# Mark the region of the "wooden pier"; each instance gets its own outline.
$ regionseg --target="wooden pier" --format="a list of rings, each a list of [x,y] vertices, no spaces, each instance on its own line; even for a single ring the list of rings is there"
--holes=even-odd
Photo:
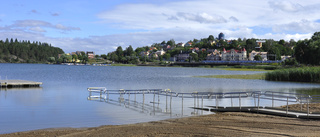
[[[38,87],[43,83],[41,82],[28,81],[24,80],[0,80],[0,82],[1,88],[5,88],[8,87],[6,88],[21,87]]]

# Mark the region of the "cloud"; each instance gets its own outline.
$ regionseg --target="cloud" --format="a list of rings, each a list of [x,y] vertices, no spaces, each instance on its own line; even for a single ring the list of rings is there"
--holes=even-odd
[[[177,17],[179,21],[179,19],[193,21],[201,23],[211,23],[215,24],[216,23],[225,23],[228,21],[222,17],[223,16],[215,15],[210,15],[206,13],[200,13],[196,14],[190,13],[178,12],[176,17]]]
[[[60,16],[60,14],[58,13],[51,13],[51,16]]]
[[[236,17],[232,16],[230,18],[229,16],[229,21],[234,22],[239,22],[239,21]]]
[[[57,29],[69,31],[74,30],[80,30],[80,28],[76,27],[67,27],[61,24],[56,24],[55,27]]]
[[[40,26],[49,27],[52,25],[48,22],[37,20],[18,20],[11,26],[16,27],[33,27]]]
[[[76,27],[68,27],[61,24],[58,24],[54,25],[50,23],[45,21],[35,20],[18,20],[14,22],[15,23],[11,25],[8,27],[15,28],[24,28],[32,31],[41,32],[46,32],[43,28],[43,27],[48,28],[52,28],[60,30],[67,31],[80,30],[80,28]]]
[[[280,11],[289,12],[297,12],[303,10],[304,8],[303,6],[297,3],[291,3],[293,2],[282,0],[284,1],[270,1],[269,3],[270,7],[277,11],[280,10]]]
[[[31,13],[39,14],[38,13],[38,11],[34,9],[30,11],[32,12]]]
[[[311,21],[307,20],[300,20],[302,21],[297,21],[291,22],[287,24],[274,25],[273,27],[273,31],[276,32],[284,32],[291,33],[289,32],[298,33],[302,33],[315,32],[320,30],[320,23],[318,22]]]
[[[40,27],[33,27],[29,28],[29,30],[37,32],[46,32],[46,30],[45,30]]]

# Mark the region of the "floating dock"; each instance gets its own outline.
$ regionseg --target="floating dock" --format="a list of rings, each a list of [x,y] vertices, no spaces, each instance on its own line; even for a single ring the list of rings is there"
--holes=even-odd
[[[307,119],[315,119],[319,120],[320,118],[320,114],[318,113],[310,114],[306,112],[296,111],[290,111],[283,109],[268,107],[261,107],[263,106],[258,107],[254,106],[250,107],[222,107],[208,106],[211,107],[210,111],[215,112],[249,112],[254,113],[267,114],[272,115],[289,117]],[[198,109],[202,109],[200,108],[195,108]]]
[[[8,87],[6,88],[21,87],[38,87],[43,84],[41,83],[43,82],[38,82],[23,80],[0,80],[0,81],[1,88],[5,88]]]

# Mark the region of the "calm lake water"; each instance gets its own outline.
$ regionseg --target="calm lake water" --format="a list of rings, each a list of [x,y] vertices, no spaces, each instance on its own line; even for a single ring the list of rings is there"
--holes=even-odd
[[[101,100],[87,100],[88,94],[87,87],[105,87],[108,89],[170,89],[174,92],[187,92],[191,93],[195,91],[202,92],[222,92],[245,91],[276,91],[298,93],[320,92],[320,84],[285,82],[273,82],[261,80],[247,80],[227,79],[205,78],[197,78],[192,76],[231,74],[245,74],[262,73],[253,71],[230,71],[214,69],[200,68],[147,67],[125,67],[77,66],[55,65],[33,64],[0,64],[0,79],[17,79],[43,82],[40,88],[0,89],[0,134],[21,131],[49,128],[72,127],[93,127],[103,125],[114,125],[136,123],[188,116],[199,114],[208,114],[211,112],[196,111],[190,108],[194,106],[194,99],[185,99],[183,103],[178,97],[171,100],[163,96],[159,97],[160,102],[158,104],[150,103],[153,99],[153,95],[147,95],[144,104],[126,104],[118,102],[119,96],[117,95],[110,96],[109,102]],[[203,103],[207,105],[214,104],[214,100],[205,100]],[[252,100],[244,100],[243,104],[250,104]],[[142,96],[137,94],[137,100],[142,100]],[[124,96],[125,99],[130,97]],[[133,94],[130,98],[133,99]]]

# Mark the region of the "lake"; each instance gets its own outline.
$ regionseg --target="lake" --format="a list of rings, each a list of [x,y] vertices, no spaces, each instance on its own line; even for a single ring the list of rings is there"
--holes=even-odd
[[[262,80],[216,79],[218,78],[200,78],[192,76],[235,74],[246,74],[263,73],[259,71],[231,71],[207,68],[161,67],[134,67],[112,66],[77,66],[57,65],[35,64],[0,64],[0,79],[17,79],[43,82],[40,88],[26,88],[0,89],[0,134],[22,131],[49,128],[74,127],[92,127],[104,125],[113,125],[137,123],[204,114],[210,114],[211,112],[200,111],[189,108],[194,106],[194,99],[187,98],[182,101],[180,98],[169,98],[162,96],[156,99],[162,100],[158,104],[152,103],[154,95],[146,95],[145,101],[138,104],[131,103],[131,104],[119,102],[119,95],[111,95],[109,101],[101,100],[87,100],[88,94],[87,87],[105,87],[109,89],[169,89],[174,92],[182,92],[186,93],[199,92],[227,92],[250,91],[265,91],[269,90],[274,91],[298,93],[320,92],[320,84],[287,82],[274,82]],[[214,100],[205,100],[203,103],[207,105],[214,104]],[[125,95],[122,97],[128,99],[133,99],[133,95],[129,96]],[[251,104],[252,100],[244,100],[244,104]],[[142,95],[137,95],[136,99],[142,101]]]

